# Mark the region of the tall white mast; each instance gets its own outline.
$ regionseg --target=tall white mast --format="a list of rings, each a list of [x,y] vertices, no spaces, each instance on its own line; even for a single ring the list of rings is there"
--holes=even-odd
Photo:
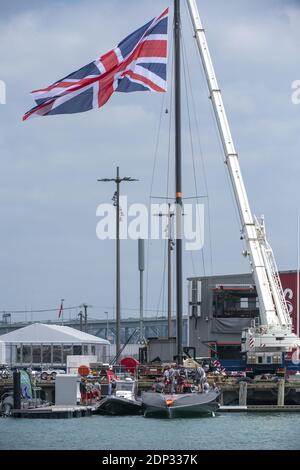
[[[263,220],[259,222],[252,214],[240,168],[238,156],[233,141],[220,89],[218,84],[208,46],[204,29],[198,11],[196,0],[187,0],[189,11],[193,26],[198,47],[206,77],[212,103],[225,155],[225,159],[239,212],[242,227],[242,231],[246,246],[245,255],[249,257],[260,304],[260,312],[261,326],[267,327],[263,331],[283,333],[287,340],[285,346],[294,341],[295,337],[292,333],[292,326],[272,250],[266,239],[265,229]]]

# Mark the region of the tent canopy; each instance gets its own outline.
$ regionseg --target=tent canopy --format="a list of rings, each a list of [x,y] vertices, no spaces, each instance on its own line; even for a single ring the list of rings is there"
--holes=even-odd
[[[6,343],[20,344],[33,343],[39,344],[43,343],[48,344],[54,343],[73,344],[97,344],[108,345],[111,343],[104,339],[97,337],[67,326],[38,323],[35,323],[0,336],[0,342],[2,341]]]

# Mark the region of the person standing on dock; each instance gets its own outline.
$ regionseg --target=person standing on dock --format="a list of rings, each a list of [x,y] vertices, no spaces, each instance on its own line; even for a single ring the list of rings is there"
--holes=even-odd
[[[93,385],[93,391],[94,393],[93,392],[94,397],[98,402],[101,398],[101,386],[100,382],[96,379],[96,380]]]
[[[84,378],[82,378],[80,382],[80,390],[81,400],[81,404],[86,405],[87,403],[87,392],[86,383]]]

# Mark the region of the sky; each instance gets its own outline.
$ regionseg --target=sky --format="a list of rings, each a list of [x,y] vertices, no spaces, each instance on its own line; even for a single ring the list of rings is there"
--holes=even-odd
[[[114,318],[115,245],[113,240],[99,241],[96,236],[96,210],[99,203],[110,203],[114,190],[112,183],[99,184],[96,179],[114,176],[116,165],[120,166],[121,175],[137,178],[138,182],[122,186],[122,193],[127,195],[129,203],[141,202],[149,205],[150,196],[174,195],[173,131],[169,148],[169,123],[172,118],[171,93],[172,72],[169,73],[169,91],[165,94],[139,93],[114,95],[105,107],[82,114],[47,117],[21,122],[21,116],[34,105],[29,91],[48,85],[81,67],[114,47],[119,41],[158,14],[169,4],[168,0],[144,1],[98,0],[0,1],[0,79],[6,83],[6,105],[0,103],[0,311],[28,310],[28,314],[14,314],[13,320],[56,318],[58,313],[32,314],[30,310],[58,308],[62,297],[67,307],[88,303],[91,318]],[[252,210],[258,216],[264,214],[269,238],[280,270],[296,269],[297,265],[297,212],[299,208],[300,140],[300,106],[292,103],[292,82],[300,79],[299,53],[300,47],[300,0],[225,0],[197,0],[237,148]],[[186,9],[182,4],[184,62],[183,93],[183,188],[185,197],[205,196],[205,240],[203,252],[184,252],[184,276],[239,273],[249,271],[249,264],[241,255],[240,228],[207,92]],[[146,315],[163,314],[166,308],[166,288],[164,280],[165,242],[151,241],[146,246],[145,305]],[[122,317],[138,315],[139,297],[139,274],[137,268],[137,241],[122,241]],[[78,308],[65,314],[76,318]],[[185,281],[184,311],[187,306]]]

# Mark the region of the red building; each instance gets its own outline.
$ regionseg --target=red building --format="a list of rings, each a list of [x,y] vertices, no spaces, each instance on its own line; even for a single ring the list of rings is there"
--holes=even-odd
[[[299,310],[299,308],[297,310],[297,300],[300,301],[297,298],[297,271],[286,271],[279,273],[286,300],[289,310],[291,316],[293,320],[294,332],[299,334],[299,318],[297,323],[297,313]]]

